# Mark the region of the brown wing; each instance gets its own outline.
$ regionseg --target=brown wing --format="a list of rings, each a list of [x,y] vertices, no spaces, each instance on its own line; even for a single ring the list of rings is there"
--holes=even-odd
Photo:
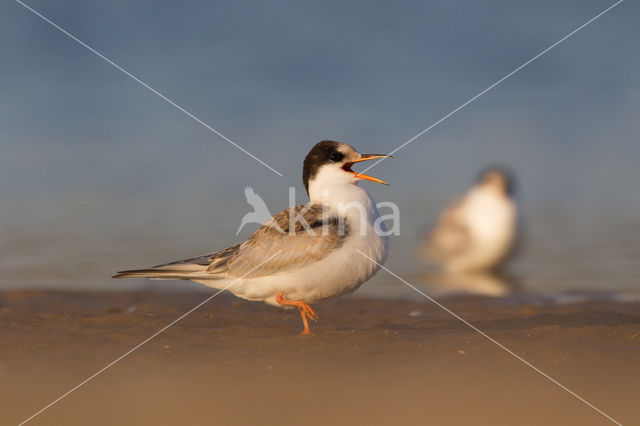
[[[262,226],[243,243],[236,248],[231,254],[212,257],[212,261],[206,272],[210,274],[224,274],[235,277],[247,275],[251,277],[268,275],[273,273],[301,268],[321,259],[342,245],[349,231],[348,226],[343,219],[336,216],[330,216],[321,205],[304,204],[285,210],[277,214]],[[263,265],[259,264],[277,253],[273,259]]]
[[[424,249],[427,257],[435,259],[444,259],[459,254],[468,248],[471,240],[469,230],[460,217],[460,208],[463,200],[459,200],[441,213],[436,224],[433,228],[428,236]]]
[[[171,262],[165,264],[157,265],[151,268],[161,268],[166,269],[177,268],[187,270],[191,269],[198,270],[202,270],[201,266],[222,265],[226,263],[230,258],[240,247],[240,242],[223,250],[216,252]]]

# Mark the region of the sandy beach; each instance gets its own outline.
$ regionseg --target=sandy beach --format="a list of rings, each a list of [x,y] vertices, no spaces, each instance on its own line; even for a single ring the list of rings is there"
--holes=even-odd
[[[135,424],[142,425],[197,424],[235,425],[258,424],[443,424],[606,425],[611,421],[430,302],[364,299],[356,296],[315,305],[322,321],[313,325],[314,337],[298,336],[301,327],[297,313],[246,302],[223,293],[32,420],[29,425]],[[206,293],[10,291],[0,294],[1,390],[0,424],[18,424],[206,298]],[[445,298],[441,302],[619,422],[630,425],[640,422],[640,408],[637,403],[640,386],[640,303],[593,302],[563,305],[515,303],[472,297]]]

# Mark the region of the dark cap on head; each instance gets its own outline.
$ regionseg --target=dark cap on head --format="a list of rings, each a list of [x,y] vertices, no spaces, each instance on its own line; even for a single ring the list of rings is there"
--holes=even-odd
[[[308,153],[304,160],[303,167],[303,181],[307,194],[309,190],[309,181],[314,178],[317,173],[319,168],[324,164],[343,161],[345,154],[339,150],[339,147],[345,144],[339,142],[328,140],[323,140],[315,145]]]
[[[501,187],[508,196],[513,196],[515,192],[516,186],[514,175],[508,167],[501,165],[492,165],[481,170],[477,177],[476,182],[484,184],[495,184]]]

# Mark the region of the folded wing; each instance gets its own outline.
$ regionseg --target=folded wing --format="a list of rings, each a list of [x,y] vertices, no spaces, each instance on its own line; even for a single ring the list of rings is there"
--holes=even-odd
[[[343,219],[327,214],[321,205],[304,204],[283,211],[277,214],[264,224],[243,243],[235,245],[221,251],[181,260],[145,269],[131,270],[118,272],[113,278],[144,277],[164,279],[193,279],[200,280],[247,277],[258,277],[302,268],[329,255],[332,251],[342,246],[349,231],[348,225]],[[271,256],[275,257],[262,265],[262,263]]]
[[[445,260],[451,257],[463,253],[470,248],[471,238],[470,232],[467,226],[461,217],[461,200],[443,211],[435,225],[428,236],[423,248],[426,257],[436,260]]]

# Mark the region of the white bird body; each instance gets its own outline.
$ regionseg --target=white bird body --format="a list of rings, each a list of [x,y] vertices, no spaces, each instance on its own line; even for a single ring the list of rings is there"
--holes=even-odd
[[[427,259],[437,261],[447,272],[464,272],[490,270],[499,267],[509,256],[514,248],[517,236],[517,208],[515,203],[505,190],[505,184],[494,181],[483,182],[473,187],[468,193],[442,213],[425,244],[423,252]]]
[[[311,204],[322,204],[331,216],[342,216],[350,229],[349,235],[342,246],[334,250],[324,258],[299,269],[287,270],[272,275],[253,278],[245,278],[232,285],[228,290],[238,297],[254,301],[262,301],[277,306],[281,306],[274,300],[281,291],[290,299],[314,303],[320,300],[336,297],[354,291],[377,272],[379,266],[357,252],[360,251],[381,265],[386,259],[389,245],[388,237],[379,235],[374,228],[379,215],[374,202],[366,190],[356,185],[321,185],[322,180],[319,176],[315,181],[322,189],[318,192],[326,195],[315,197],[314,185],[310,185]],[[202,284],[215,288],[223,288],[235,278],[231,277],[223,280],[193,280]],[[364,214],[359,210],[358,204],[364,207]],[[351,208],[344,209],[349,203],[353,203]],[[295,238],[293,235],[285,238]]]
[[[516,208],[512,200],[495,191],[482,188],[473,188],[467,196],[460,213],[463,221],[467,223],[472,241],[468,251],[458,258],[452,259],[449,268],[455,270],[475,270],[490,269],[505,259],[510,252],[515,239],[516,219]]]

